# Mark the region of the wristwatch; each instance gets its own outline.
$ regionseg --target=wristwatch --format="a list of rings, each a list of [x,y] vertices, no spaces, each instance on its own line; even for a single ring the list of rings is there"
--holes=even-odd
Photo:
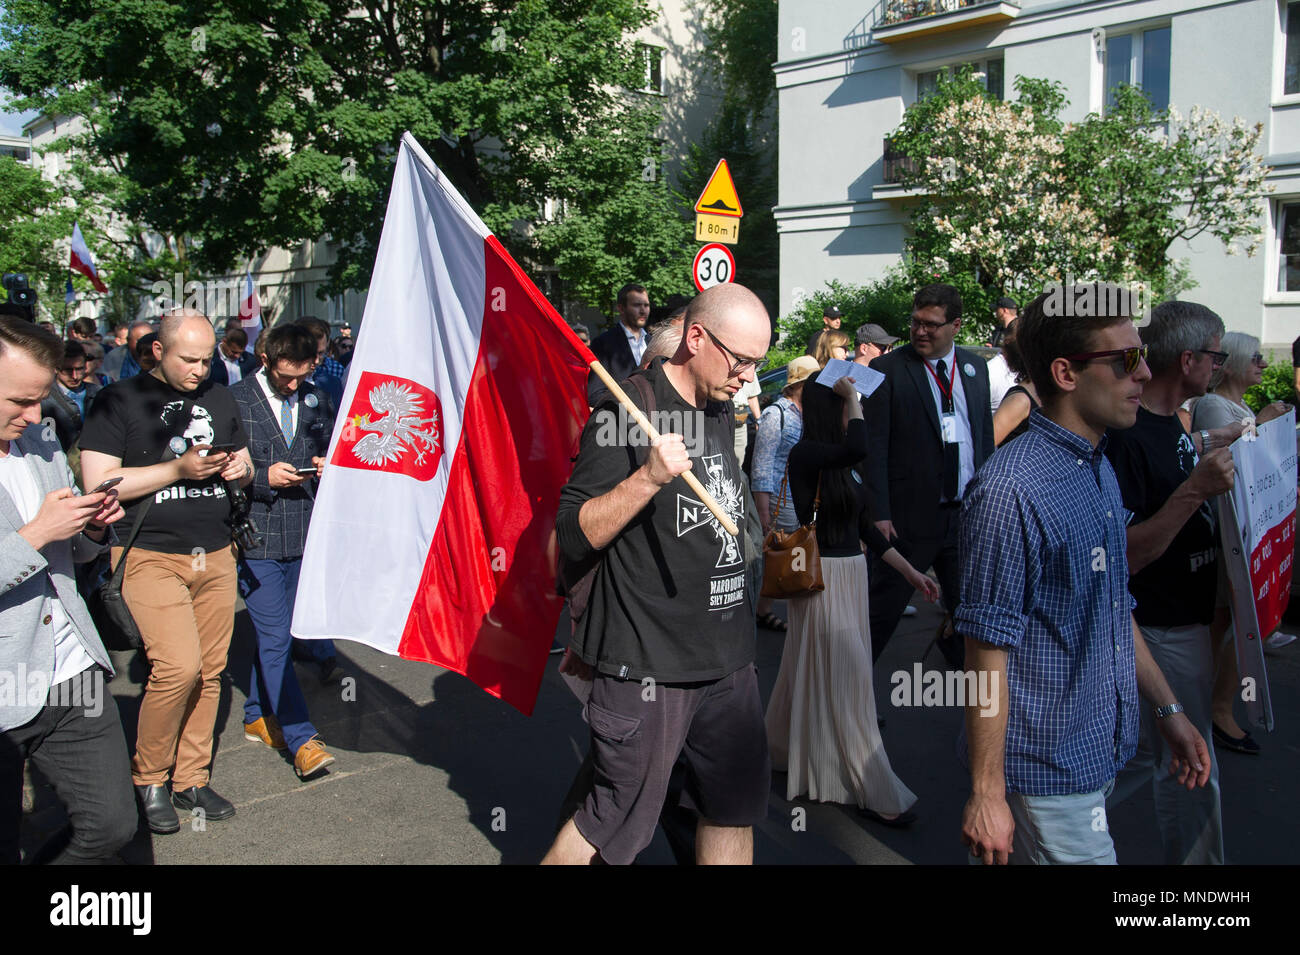
[[[1171,704],[1156,707],[1154,711],[1157,718],[1164,718],[1180,712],[1184,712],[1184,708],[1182,704],[1176,702]]]
[[[1201,454],[1203,455],[1209,452],[1211,443],[1211,439],[1210,432],[1206,430],[1200,430],[1200,434],[1202,441],[1202,447]]]

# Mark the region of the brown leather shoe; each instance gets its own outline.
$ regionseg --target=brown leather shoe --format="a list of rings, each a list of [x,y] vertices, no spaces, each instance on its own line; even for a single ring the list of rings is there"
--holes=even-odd
[[[244,723],[244,735],[246,740],[253,742],[261,742],[278,751],[284,751],[288,748],[280,728],[273,718],[262,717],[252,723]]]
[[[328,753],[319,737],[313,737],[300,747],[294,758],[294,768],[299,778],[304,780],[316,774],[335,762],[335,758]]]

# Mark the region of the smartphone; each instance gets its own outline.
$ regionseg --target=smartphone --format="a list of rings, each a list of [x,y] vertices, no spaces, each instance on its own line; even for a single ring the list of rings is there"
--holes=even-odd
[[[122,482],[124,478],[120,476],[114,478],[108,479],[102,482],[88,493],[96,493],[105,492]]]
[[[234,444],[220,444],[218,445],[212,445],[207,452],[208,454],[219,453],[233,453],[237,450],[237,446]]]
[[[295,474],[301,476],[314,476],[318,474],[318,468],[314,467],[307,467],[295,469]]]

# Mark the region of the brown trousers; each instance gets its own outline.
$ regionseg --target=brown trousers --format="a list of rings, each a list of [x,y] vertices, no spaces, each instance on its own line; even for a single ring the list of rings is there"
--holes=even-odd
[[[220,678],[225,668],[232,634],[237,590],[236,563],[232,547],[195,555],[162,553],[134,548],[128,556],[122,594],[140,629],[151,669],[139,711],[137,744],[132,766],[133,782],[138,785],[164,784],[170,775],[174,791],[207,785],[221,687]],[[122,548],[113,548],[112,557],[115,567]]]

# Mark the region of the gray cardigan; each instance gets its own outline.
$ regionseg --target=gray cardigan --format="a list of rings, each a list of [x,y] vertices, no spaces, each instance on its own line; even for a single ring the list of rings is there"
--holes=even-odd
[[[103,544],[96,544],[81,533],[69,540],[55,542],[38,552],[17,532],[24,523],[9,493],[0,487],[0,731],[15,728],[33,720],[45,704],[46,696],[29,697],[28,688],[41,685],[33,677],[39,673],[47,690],[55,665],[54,638],[50,611],[52,600],[60,600],[84,648],[94,661],[112,673],[111,663],[71,575],[54,571],[46,555],[55,556],[55,549],[70,548],[73,562],[87,562],[102,553],[113,540],[112,530]],[[34,474],[42,498],[51,491],[75,485],[63,452],[56,441],[43,439],[44,429],[39,424],[28,427],[14,443],[23,454]],[[69,561],[57,562],[69,568]]]

